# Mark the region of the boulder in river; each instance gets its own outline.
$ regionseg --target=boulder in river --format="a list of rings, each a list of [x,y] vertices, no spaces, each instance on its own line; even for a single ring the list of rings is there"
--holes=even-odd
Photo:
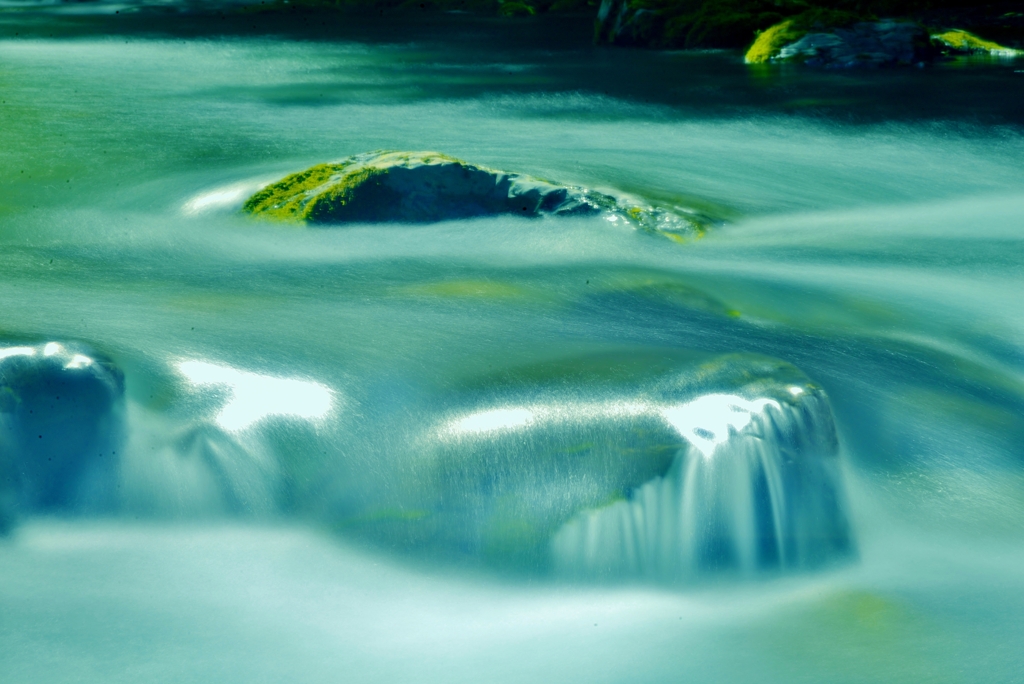
[[[50,342],[41,345],[0,347],[0,529],[11,524],[16,511],[35,512],[55,512],[103,507],[109,504],[119,447],[123,437],[124,405],[124,375],[111,361],[80,345]]]
[[[558,184],[522,174],[504,172],[475,165],[437,152],[409,152],[377,151],[352,156],[337,162],[317,165],[262,188],[245,202],[243,211],[260,217],[322,225],[368,222],[420,223],[496,215],[515,215],[524,217],[605,215],[631,224],[640,229],[677,238],[700,235],[707,220],[682,208],[656,208],[632,197],[611,195],[576,186]]]
[[[458,400],[411,443],[403,466],[380,472],[384,480],[361,490],[359,507],[337,521],[339,531],[404,551],[476,562],[496,568],[588,578],[642,578],[675,583],[713,574],[746,575],[816,567],[851,554],[853,543],[842,492],[836,433],[825,393],[790,364],[751,355],[730,355],[701,361],[657,359],[656,368],[630,379],[636,353],[616,357],[564,361],[523,372],[523,384],[485,390]]]
[[[926,30],[916,22],[884,20],[875,22],[859,22],[847,27],[821,31],[798,30],[793,21],[783,22],[761,32],[747,53],[745,59],[748,63],[779,62],[799,62],[812,66],[833,68],[868,67],[922,64],[933,60],[937,53]]]

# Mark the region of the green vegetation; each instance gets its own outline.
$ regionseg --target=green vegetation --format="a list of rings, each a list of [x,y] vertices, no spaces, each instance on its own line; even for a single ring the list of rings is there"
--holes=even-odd
[[[956,52],[975,53],[979,52],[1013,54],[1018,51],[1003,46],[991,41],[984,40],[968,32],[961,30],[951,30],[933,36],[933,39]]]
[[[745,56],[745,61],[751,64],[768,62],[780,49],[783,45],[799,39],[802,33],[793,29],[793,20],[788,20],[771,27],[760,33],[753,44],[748,50]]]
[[[279,220],[301,220],[307,217],[308,200],[316,195],[316,190],[329,183],[331,179],[344,171],[345,164],[321,164],[287,177],[264,188],[249,198],[242,209],[246,212]]]
[[[243,206],[243,211],[266,218],[283,221],[325,221],[327,217],[340,215],[349,204],[359,196],[389,191],[382,185],[391,168],[410,162],[425,164],[451,163],[465,166],[465,162],[437,153],[411,153],[378,151],[336,163],[321,164],[291,175],[262,189],[249,198]]]

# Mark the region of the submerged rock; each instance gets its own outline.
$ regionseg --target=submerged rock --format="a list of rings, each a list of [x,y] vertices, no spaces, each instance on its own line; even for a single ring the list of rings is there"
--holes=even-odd
[[[339,529],[397,549],[446,557],[459,556],[495,567],[591,578],[644,577],[661,581],[683,581],[712,573],[743,574],[818,566],[851,553],[852,539],[842,497],[834,426],[825,394],[792,366],[760,357],[730,356],[697,366],[687,363],[628,388],[567,377],[546,387],[500,392],[467,403],[424,431],[406,465],[389,477],[362,512],[340,521]]]
[[[42,512],[101,508],[109,505],[119,446],[123,438],[124,402],[124,381],[122,372],[110,361],[81,346],[52,342],[36,346],[13,346],[0,348],[0,499],[6,502],[6,514],[0,511],[0,520],[12,521],[15,511]]]
[[[262,189],[247,200],[242,210],[256,216],[315,224],[340,224],[354,222],[398,222],[417,223],[506,214],[530,217],[607,214],[644,230],[679,237],[699,234],[706,222],[701,217],[678,210],[656,208],[627,197],[616,197],[575,186],[561,185],[524,175],[499,171],[475,165],[435,152],[400,152],[378,151],[353,156],[334,163],[322,164],[289,176]]]
[[[749,63],[778,62],[799,62],[812,66],[839,68],[871,66],[912,65],[931,61],[937,53],[923,27],[914,22],[885,20],[876,22],[860,22],[845,28],[837,28],[827,31],[802,31],[797,29],[793,21],[782,22],[761,33],[746,54],[745,60]]]

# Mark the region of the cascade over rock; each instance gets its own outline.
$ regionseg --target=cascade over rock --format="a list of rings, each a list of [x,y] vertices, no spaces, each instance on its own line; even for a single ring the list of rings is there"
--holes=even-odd
[[[391,222],[422,223],[503,214],[529,217],[590,215],[604,213],[644,230],[676,237],[700,234],[707,220],[682,208],[655,208],[633,197],[611,195],[576,186],[558,184],[521,174],[503,172],[472,164],[435,152],[408,152],[376,151],[353,156],[334,163],[322,164],[289,176],[260,190],[246,201],[243,210],[253,215],[275,219],[325,225],[358,222]]]
[[[422,434],[405,466],[382,482],[363,511],[340,521],[339,529],[403,551],[463,558],[495,567],[589,578],[640,578],[672,582],[720,572],[739,574],[814,567],[851,553],[853,543],[843,501],[833,421],[825,393],[789,364],[754,356],[732,355],[701,364],[685,363],[659,377],[617,387],[572,380],[480,396],[461,402]]]
[[[0,346],[0,531],[12,524],[16,512],[55,512],[109,507],[113,480],[117,469],[118,451],[124,435],[124,380],[122,372],[109,360],[80,345],[51,342],[33,346]]]

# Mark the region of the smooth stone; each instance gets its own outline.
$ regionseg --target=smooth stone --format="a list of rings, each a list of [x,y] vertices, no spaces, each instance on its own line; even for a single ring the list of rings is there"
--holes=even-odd
[[[577,186],[557,184],[522,174],[504,172],[475,165],[435,152],[406,152],[376,151],[353,156],[334,163],[322,164],[289,176],[258,191],[243,205],[243,211],[259,217],[324,225],[358,222],[390,222],[421,223],[497,215],[515,215],[533,218],[544,216],[578,216],[604,214],[642,230],[675,238],[694,237],[702,233],[707,220],[697,214],[675,209],[657,208],[627,196],[616,197]]]
[[[47,512],[104,508],[110,506],[118,459],[117,452],[124,439],[124,378],[122,372],[108,359],[81,345],[50,342],[37,345],[0,347],[0,499],[6,512],[0,512],[0,520],[6,519],[9,527],[17,512]]]
[[[788,363],[749,355],[732,355],[702,362],[683,358],[655,375],[622,382],[575,373],[518,388],[496,388],[456,400],[409,445],[410,455],[396,457],[397,470],[382,471],[382,480],[361,490],[361,503],[335,520],[338,532],[403,552],[518,572],[550,572],[579,577],[643,577],[673,583],[706,573],[774,571],[813,567],[850,554],[853,545],[837,463],[837,444],[831,411],[824,392]],[[668,518],[689,520],[710,537],[662,521],[663,532],[638,547],[621,529],[621,516],[652,521],[646,528],[656,529],[661,510]],[[603,562],[614,558],[682,556],[692,551],[686,563]],[[626,367],[633,354],[604,363]],[[587,533],[587,519],[595,517],[597,527]],[[602,558],[599,568],[586,559]],[[656,502],[647,508],[641,498]]]

